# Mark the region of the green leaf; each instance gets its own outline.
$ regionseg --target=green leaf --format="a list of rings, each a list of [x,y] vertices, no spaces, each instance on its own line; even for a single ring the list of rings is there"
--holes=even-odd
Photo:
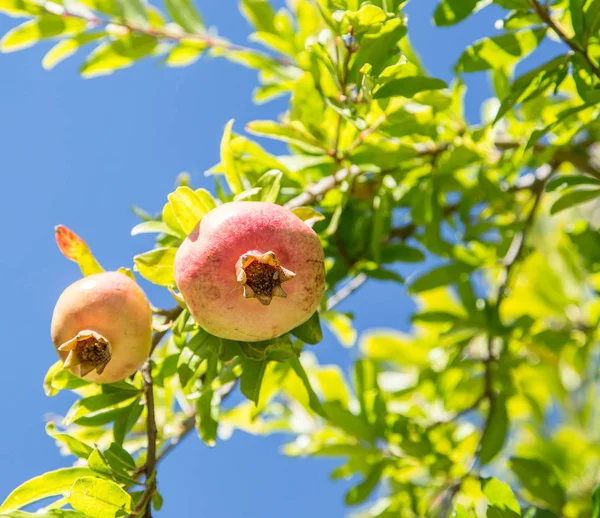
[[[173,67],[181,67],[190,65],[196,62],[205,50],[207,48],[207,44],[203,42],[191,40],[182,40],[175,46],[174,46],[166,59],[166,65]]]
[[[421,250],[402,244],[394,244],[386,246],[382,250],[381,262],[385,263],[403,262],[406,263],[417,263],[425,260],[425,256]]]
[[[433,269],[418,277],[410,285],[410,291],[413,293],[419,293],[457,282],[463,278],[461,277],[473,270],[472,266],[460,263],[454,263],[441,266]]]
[[[56,395],[60,390],[67,389],[75,389],[87,385],[88,382],[72,374],[68,369],[64,369],[62,360],[58,360],[48,370],[44,380],[44,391],[46,395],[51,397]]]
[[[351,347],[355,344],[357,336],[357,332],[353,325],[352,319],[347,315],[334,311],[327,311],[321,315],[330,330],[344,347]]]
[[[584,12],[584,5],[586,4],[586,0],[569,0],[569,9],[572,23],[575,34],[573,39],[579,42],[579,43],[583,43],[585,32],[586,26],[586,22]]]
[[[116,40],[99,45],[88,57],[81,69],[81,73],[83,77],[94,77],[109,74],[116,70],[130,66],[136,61],[152,53],[157,45],[156,39],[150,36],[134,32],[130,32]]]
[[[121,410],[114,422],[113,431],[114,440],[118,445],[122,445],[126,436],[137,422],[144,409],[144,405],[141,403],[141,398],[136,398],[133,402]]]
[[[188,234],[194,229],[204,215],[206,215],[212,208],[206,205],[202,197],[187,186],[177,187],[177,190],[167,196],[170,202],[175,216],[181,228]]]
[[[73,35],[83,31],[86,26],[86,21],[74,17],[66,18],[55,15],[43,15],[38,18],[26,22],[18,26],[6,33],[0,42],[0,51],[5,52],[11,52],[29,47],[41,40],[54,37],[61,36]]]
[[[492,38],[484,38],[465,50],[459,59],[456,67],[459,72],[474,72],[507,66],[516,62],[523,58],[533,51],[545,37],[547,29],[528,29],[506,33]]]
[[[165,0],[165,5],[170,16],[176,23],[189,33],[203,34],[204,30],[204,24],[201,16],[195,7],[192,0]]]
[[[46,426],[46,432],[50,437],[54,438],[57,442],[65,445],[69,452],[78,457],[86,460],[92,452],[93,448],[66,433],[62,433],[58,431],[54,423],[49,422]]]
[[[323,338],[319,315],[318,311],[314,311],[316,312],[305,322],[291,331],[292,334],[306,343],[313,345],[318,344]]]
[[[478,0],[442,0],[438,5],[434,13],[434,17],[433,19],[436,26],[451,26],[465,19],[474,12],[479,4],[483,3]]]
[[[64,510],[56,509],[52,509],[45,512],[39,512],[31,513],[19,511],[12,512],[7,514],[0,514],[0,518],[90,518],[84,514],[77,511]]]
[[[201,439],[209,446],[214,446],[216,442],[218,427],[218,412],[219,410],[218,401],[212,390],[206,390],[198,399],[196,403],[196,412],[197,416],[196,423]],[[217,376],[219,368],[219,360],[217,354],[211,354],[208,358],[207,367],[204,376],[204,385],[209,387]]]
[[[134,236],[147,233],[162,233],[176,237],[180,237],[180,235],[172,229],[167,224],[162,221],[150,220],[152,221],[145,221],[136,225],[131,231],[131,236]]]
[[[73,508],[82,512],[92,518],[116,518],[132,511],[132,497],[117,484],[108,480],[92,477],[83,477],[76,480],[66,498],[69,503]]]
[[[75,402],[70,409],[64,419],[64,423],[68,425],[72,423],[81,417],[104,409],[111,408],[137,396],[137,392],[127,391],[118,391],[120,392],[109,393],[96,395],[81,399]]]
[[[284,125],[281,125],[273,121],[252,121],[247,126],[247,131],[253,134],[283,141],[308,153],[317,154],[322,154],[325,150],[323,144],[317,140],[297,121],[292,121]]]
[[[85,33],[79,34],[69,39],[62,40],[54,46],[47,52],[42,61],[42,65],[46,70],[50,70],[65,59],[71,56],[82,46],[106,37],[108,33],[104,31],[99,32]]]
[[[281,181],[283,177],[283,173],[278,170],[270,170],[263,174],[257,181],[257,186],[261,188],[260,201],[271,203],[276,203],[281,186]]]
[[[373,98],[378,99],[393,97],[405,97],[410,98],[420,92],[428,90],[437,90],[449,87],[443,80],[424,76],[408,76],[392,80],[384,84],[374,93]]]
[[[514,457],[509,460],[509,466],[518,478],[521,483],[534,498],[546,503],[551,510],[560,513],[566,502],[566,496],[565,491],[558,478],[550,466],[539,459],[533,459]]]
[[[534,98],[542,93],[547,89],[551,87],[556,87],[557,81],[561,78],[561,73],[568,64],[570,57],[569,55],[561,55],[522,75],[511,84],[509,93],[502,101],[501,105],[495,118],[494,123],[498,121],[517,104],[526,99]]]
[[[170,286],[175,285],[174,274],[174,262],[177,249],[169,247],[170,248],[158,248],[142,254],[134,256],[135,269],[146,279],[156,284],[164,286]]]
[[[293,209],[292,208],[292,212],[303,221],[310,227],[314,226],[314,224],[325,219],[325,216],[313,208],[311,207],[298,207]]]
[[[309,398],[309,406],[316,414],[327,419],[327,414],[323,406],[314,390],[304,369],[298,357],[294,357],[288,360],[289,364],[300,379],[306,390]]]
[[[149,23],[144,0],[117,0],[121,16],[125,20],[134,24],[142,28],[149,28]]]
[[[177,370],[181,386],[186,387],[204,360],[208,357],[211,352],[210,344],[216,339],[204,330],[200,329],[182,348],[178,361]]]
[[[226,180],[231,191],[234,195],[241,193],[244,189],[242,181],[242,177],[237,167],[236,160],[233,149],[231,145],[232,137],[232,128],[234,120],[232,119],[226,124],[222,139],[220,148],[221,160],[224,168]]]
[[[576,175],[558,176],[554,178],[547,184],[546,189],[547,192],[560,191],[573,186],[585,185],[600,186],[600,180],[590,176],[575,174]]]
[[[29,504],[52,496],[61,495],[69,490],[77,478],[93,475],[93,471],[87,468],[62,468],[31,479],[18,487],[7,497],[0,507],[0,513],[8,513],[19,509]]]
[[[346,494],[345,499],[346,505],[356,505],[365,501],[371,494],[380,481],[387,463],[386,461],[381,461],[374,465],[373,465],[365,478],[361,483],[354,487]]]
[[[483,483],[482,490],[489,503],[504,511],[510,510],[517,514],[514,516],[520,516],[521,512],[520,506],[510,486],[494,478],[489,478]]]
[[[592,497],[592,518],[600,518],[600,485],[598,485],[594,490]]]
[[[544,128],[534,131],[527,142],[526,149],[530,149],[532,147],[543,137],[549,133],[552,132],[564,122],[569,120],[574,116],[587,109],[591,108],[593,104],[584,103],[582,105],[566,109],[557,114],[555,120]]]
[[[552,215],[586,202],[593,200],[600,196],[600,189],[592,189],[590,190],[573,190],[569,191],[563,195],[551,206],[550,213]]]
[[[484,433],[481,442],[481,449],[479,453],[479,457],[481,465],[487,464],[500,453],[504,445],[508,432],[509,422],[506,407],[506,399],[504,395],[500,394],[492,399]]]
[[[360,440],[368,441],[372,441],[374,437],[374,431],[372,426],[362,417],[354,414],[342,406],[339,401],[328,401],[321,404],[324,410],[330,423],[342,430],[347,434]]]
[[[47,14],[47,11],[42,6],[27,0],[0,0],[0,11],[14,17],[19,16],[27,16],[25,17],[37,16]]]
[[[254,402],[256,406],[259,400],[261,387],[265,371],[270,360],[255,361],[246,358],[243,363],[243,370],[240,379],[240,389],[247,399]]]
[[[258,31],[262,32],[275,33],[276,31],[274,20],[275,18],[275,14],[269,2],[265,0],[242,0],[241,5],[241,9],[243,13],[256,29]]]

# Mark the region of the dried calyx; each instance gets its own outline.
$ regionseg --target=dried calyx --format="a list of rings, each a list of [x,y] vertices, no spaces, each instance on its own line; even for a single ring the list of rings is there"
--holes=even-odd
[[[109,342],[100,334],[89,330],[85,330],[78,333],[77,336],[58,347],[59,351],[69,352],[62,368],[70,368],[79,366],[79,374],[82,378],[94,370],[100,375],[111,360],[111,347]]]
[[[274,252],[271,251],[264,253],[257,251],[249,251],[241,256],[236,264],[236,270],[237,280],[242,286],[244,290],[244,297],[249,298],[257,298],[263,305],[268,306],[274,296],[283,297],[287,296],[280,284],[293,278],[296,274],[282,267]]]

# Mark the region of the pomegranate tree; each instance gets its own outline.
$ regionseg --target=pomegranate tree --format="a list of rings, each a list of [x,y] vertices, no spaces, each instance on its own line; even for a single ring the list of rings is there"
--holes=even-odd
[[[324,253],[319,239],[315,232],[290,211],[276,204],[261,202],[232,202],[221,205],[205,216],[180,247],[175,258],[175,279],[181,293],[197,323],[210,333],[223,338],[250,341],[266,340],[282,335],[306,321],[318,307],[324,292]]]
[[[125,274],[118,272],[105,272],[88,276],[75,282],[65,289],[58,300],[54,310],[51,327],[52,340],[66,368],[70,369],[72,373],[89,381],[103,383],[113,382],[124,379],[131,375],[142,365],[149,355],[152,337],[152,313],[150,305],[141,288]]]

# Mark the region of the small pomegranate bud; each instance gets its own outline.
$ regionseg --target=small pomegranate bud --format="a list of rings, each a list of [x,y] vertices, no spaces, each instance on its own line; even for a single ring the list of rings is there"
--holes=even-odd
[[[249,341],[263,341],[280,336],[308,320],[317,308],[324,293],[324,253],[318,237],[313,230],[289,210],[272,203],[242,201],[223,204],[207,214],[179,248],[175,260],[175,279],[181,293],[197,323],[207,331],[222,338]]]
[[[70,285],[61,295],[55,307],[51,327],[52,339],[59,355],[64,362],[64,366],[77,376],[93,382],[106,383],[122,380],[133,374],[144,362],[149,355],[152,336],[152,313],[150,305],[143,292],[136,283],[123,273],[115,272],[104,272],[85,277]]]
[[[256,298],[264,305],[268,306],[274,296],[287,297],[287,295],[281,286],[282,283],[296,277],[294,273],[282,267],[281,266],[274,252],[270,251],[262,254],[258,251],[250,251],[242,255],[236,264],[237,280],[243,287],[243,295],[247,298]]]

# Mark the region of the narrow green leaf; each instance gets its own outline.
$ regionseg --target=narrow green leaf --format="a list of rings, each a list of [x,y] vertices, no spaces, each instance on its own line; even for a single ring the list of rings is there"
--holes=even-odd
[[[592,104],[585,103],[581,105],[571,108],[569,108],[558,113],[555,120],[544,128],[534,131],[527,142],[526,149],[530,149],[532,147],[543,137],[549,133],[552,132],[564,122],[583,111],[592,107]]]
[[[232,135],[232,128],[234,120],[232,119],[226,124],[220,147],[221,161],[224,167],[226,180],[231,191],[234,195],[241,193],[244,189],[241,175],[238,169],[235,156],[231,145]]]
[[[180,237],[180,235],[172,229],[167,224],[162,221],[157,221],[153,220],[151,221],[145,221],[136,225],[131,231],[131,235],[134,236],[147,233],[162,233],[176,237]]]
[[[386,246],[382,250],[381,262],[386,263],[400,262],[409,263],[417,263],[425,260],[425,256],[421,250],[400,243]]]
[[[575,34],[573,39],[579,42],[583,44],[585,32],[586,26],[586,20],[584,14],[584,5],[586,4],[586,0],[569,0],[569,9],[572,23]]]
[[[514,457],[509,460],[509,466],[524,487],[535,498],[547,504],[550,510],[560,513],[566,502],[566,496],[565,491],[558,478],[551,467],[540,459],[532,459],[526,458]]]
[[[146,279],[156,284],[164,286],[170,286],[175,285],[174,274],[174,261],[177,248],[158,248],[134,257],[135,269]]]
[[[136,398],[132,403],[123,408],[114,422],[113,429],[113,435],[115,443],[122,446],[126,436],[137,422],[143,411],[144,407],[140,398]]]
[[[315,313],[303,324],[297,327],[290,332],[305,343],[313,345],[318,344],[323,338],[319,315],[319,314],[316,310]]]
[[[182,186],[177,188],[174,192],[168,195],[168,198],[176,218],[181,227],[187,235],[194,229],[203,216],[207,214],[211,209],[205,205],[204,200],[193,190],[186,186]]]
[[[291,210],[298,217],[305,222],[308,226],[312,228],[314,224],[325,219],[325,216],[311,207],[298,207]]]
[[[81,417],[104,409],[111,408],[137,396],[137,393],[130,391],[120,391],[118,392],[96,395],[81,399],[75,402],[65,416],[64,421],[67,425],[72,423]]]
[[[0,507],[0,513],[7,513],[18,510],[29,504],[52,496],[61,495],[69,490],[77,478],[93,475],[93,471],[87,468],[64,468],[58,470],[49,472],[37,477],[33,478],[16,488],[6,499]]]
[[[132,511],[132,497],[117,484],[109,480],[92,477],[82,477],[75,481],[66,498],[69,503],[73,508],[82,512],[92,518],[116,518]]]
[[[588,202],[597,198],[600,196],[600,189],[592,189],[590,190],[571,190],[566,193],[555,202],[553,204],[550,210],[550,214],[553,215],[580,204]]]
[[[283,172],[276,170],[270,170],[263,174],[257,181],[257,186],[261,188],[260,201],[272,203],[276,203],[281,186],[281,181],[283,177]]]
[[[436,26],[451,26],[465,19],[474,12],[479,3],[483,3],[478,0],[442,0],[438,5],[434,13],[434,17],[433,19]]]
[[[547,192],[560,191],[570,187],[584,185],[600,186],[600,180],[590,176],[577,174],[565,176],[565,175],[555,177],[547,184],[546,189]]]
[[[393,97],[405,97],[409,98],[420,92],[428,90],[437,90],[449,87],[443,80],[424,76],[408,76],[389,81],[376,90],[373,96],[375,99],[379,99]]]
[[[149,28],[149,23],[144,0],[117,0],[121,16],[125,20],[143,28]]]
[[[501,394],[492,399],[484,433],[481,442],[481,448],[479,454],[480,464],[484,465],[488,463],[499,454],[503,447],[508,433],[509,423],[506,407],[506,397]]]
[[[201,439],[209,446],[214,446],[216,442],[218,427],[218,413],[219,409],[218,402],[212,390],[206,390],[197,401],[196,405],[197,415],[197,419],[196,423]],[[204,375],[204,382],[205,386],[210,386],[218,374],[219,366],[219,360],[216,354],[209,355],[206,371]]]
[[[104,31],[99,32],[85,33],[79,34],[69,39],[65,39],[60,41],[47,52],[42,61],[42,65],[46,70],[50,70],[56,66],[56,65],[72,55],[82,46],[106,37],[108,33]]]
[[[510,486],[494,478],[489,478],[483,483],[482,488],[484,494],[489,503],[502,510],[510,510],[517,514],[514,516],[520,516],[521,512],[520,506]]]
[[[433,289],[459,281],[462,275],[471,272],[474,267],[460,263],[452,263],[435,268],[415,279],[410,286],[410,292],[417,293]]]
[[[514,63],[525,57],[535,49],[544,38],[546,34],[546,28],[541,29],[526,29],[519,31],[510,32],[491,38],[484,38],[465,50],[459,59],[456,67],[458,71],[467,72],[476,72],[506,66]]]
[[[26,22],[14,28],[5,34],[0,43],[0,51],[5,52],[10,52],[23,49],[31,46],[37,42],[44,39],[60,36],[73,35],[83,31],[86,26],[86,21],[78,18],[65,18],[61,16],[48,14]]]
[[[295,357],[288,360],[288,362],[294,371],[298,376],[302,382],[307,392],[309,399],[309,406],[316,414],[327,419],[327,414],[317,395],[311,385],[307,375],[298,357]]]
[[[253,134],[283,141],[308,153],[317,154],[322,154],[326,150],[323,144],[317,140],[297,121],[290,122],[285,125],[281,125],[273,121],[252,121],[247,126],[247,131]]]
[[[207,44],[203,42],[191,40],[183,40],[173,47],[165,61],[168,66],[175,67],[181,67],[188,66],[196,62],[207,48]]]
[[[204,31],[204,24],[200,14],[194,5],[193,0],[165,0],[165,4],[171,18],[180,26],[189,33],[196,34],[202,34]]]
[[[130,32],[116,40],[99,45],[88,57],[81,69],[82,76],[87,77],[94,77],[109,74],[116,70],[130,66],[136,61],[152,53],[157,44],[156,38],[135,32]]]
[[[265,371],[269,361],[267,359],[260,361],[245,359],[243,363],[243,371],[240,380],[240,390],[249,400],[254,402],[256,406],[259,400],[261,387]]]
[[[48,423],[46,426],[46,432],[50,437],[54,438],[57,442],[65,445],[69,452],[78,457],[86,460],[92,452],[93,448],[66,433],[62,433],[58,431],[54,423]]]
[[[381,461],[372,467],[363,481],[348,492],[345,497],[345,501],[346,505],[356,505],[365,501],[371,494],[380,481],[387,463],[386,461]]]

